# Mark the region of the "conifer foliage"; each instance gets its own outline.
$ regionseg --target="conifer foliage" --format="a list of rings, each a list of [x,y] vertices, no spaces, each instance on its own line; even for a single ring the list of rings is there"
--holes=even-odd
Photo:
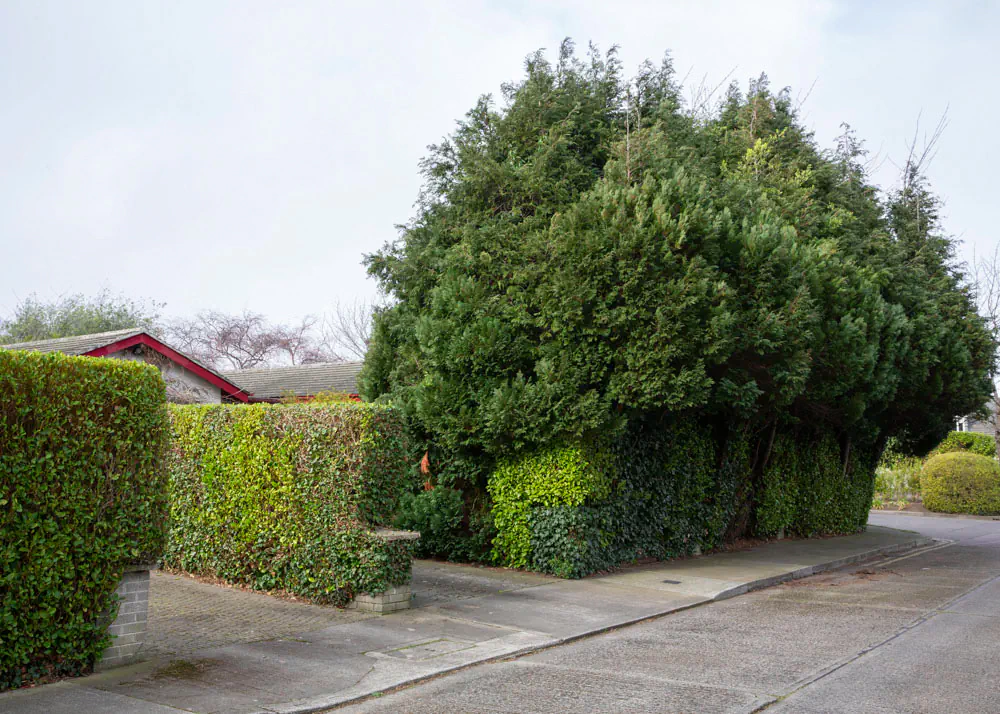
[[[685,105],[669,56],[657,67],[647,61],[633,79],[625,79],[615,51],[578,59],[568,39],[552,65],[539,53],[528,57],[524,79],[504,87],[501,107],[485,96],[421,164],[425,180],[416,215],[394,242],[368,258],[368,269],[395,303],[378,315],[361,382],[366,398],[389,398],[402,405],[439,464],[467,459],[472,474],[489,474],[490,464],[554,444],[612,438],[634,425],[694,414],[716,433],[755,433],[754,469],[763,474],[775,430],[807,430],[837,440],[846,464],[854,447],[876,450],[890,435],[924,450],[945,435],[954,415],[974,411],[989,395],[996,345],[976,309],[940,223],[938,203],[921,175],[907,176],[902,189],[888,196],[879,193],[864,172],[864,148],[847,127],[835,150],[822,151],[799,120],[787,89],[775,93],[763,76],[743,92],[734,84],[713,111]]]

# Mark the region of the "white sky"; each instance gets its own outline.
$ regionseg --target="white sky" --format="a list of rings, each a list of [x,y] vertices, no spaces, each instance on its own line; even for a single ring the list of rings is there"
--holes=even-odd
[[[481,2],[348,3],[313,1],[0,0],[0,315],[34,290],[43,298],[108,289],[166,302],[168,316],[210,308],[233,312],[247,308],[281,321],[327,310],[334,301],[374,295],[360,260],[396,235],[394,226],[409,219],[420,182],[416,167],[428,144],[438,141],[484,92],[498,95],[501,82],[520,79],[524,56],[542,46],[554,52],[565,35],[606,48],[618,43],[627,71],[671,49],[681,76],[691,70],[692,83],[720,81],[731,69],[740,82],[765,70],[776,88],[791,84],[794,95],[816,84],[804,107],[805,121],[828,147],[842,120],[851,123],[872,149],[900,162],[920,112],[929,130],[948,106],[950,122],[929,176],[946,203],[946,227],[964,240],[962,258],[992,250],[997,243],[994,170],[1000,162],[996,79],[1000,56],[1000,2],[704,2]],[[897,170],[887,161],[877,177],[886,186],[894,181]]]

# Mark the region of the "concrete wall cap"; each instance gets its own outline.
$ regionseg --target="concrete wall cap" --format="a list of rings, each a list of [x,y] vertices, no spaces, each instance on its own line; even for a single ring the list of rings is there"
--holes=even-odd
[[[416,531],[400,530],[385,528],[376,528],[371,531],[372,534],[381,539],[389,542],[396,541],[417,541],[420,537],[420,533]]]
[[[136,572],[158,570],[159,568],[159,564],[155,562],[150,563],[135,563],[126,565],[123,570],[123,573],[127,573]]]

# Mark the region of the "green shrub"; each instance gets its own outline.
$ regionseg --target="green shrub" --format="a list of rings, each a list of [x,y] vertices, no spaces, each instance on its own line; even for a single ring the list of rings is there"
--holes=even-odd
[[[953,431],[931,452],[932,456],[938,454],[964,451],[996,459],[996,446],[995,439],[990,436],[973,432],[961,432]]]
[[[715,547],[720,541],[730,520],[734,479],[744,478],[745,474],[720,470],[716,445],[709,427],[692,419],[677,419],[668,425],[646,424],[629,430],[612,444],[617,487],[612,502],[604,508],[612,514],[616,536],[613,556],[623,562],[641,557],[669,558]]]
[[[921,459],[914,457],[902,457],[894,460],[892,466],[884,466],[884,459],[877,468],[874,490],[881,498],[894,501],[904,500],[920,494],[920,479],[923,463]]]
[[[155,368],[139,362],[0,350],[0,691],[49,674],[75,674],[91,665],[110,641],[100,614],[116,609],[114,592],[127,564],[157,559],[163,550],[167,511],[167,479],[161,465],[167,430],[164,384]]]
[[[314,405],[188,406],[171,408],[174,439],[170,453],[171,529],[165,561],[168,566],[266,590],[280,589],[321,602],[344,604],[357,592],[380,592],[409,578],[410,546],[399,542],[387,544],[372,533],[371,526],[388,524],[410,480],[402,418],[397,411],[387,406],[330,403]]]
[[[421,535],[414,552],[417,557],[437,557],[453,560],[461,560],[468,557],[467,538],[463,532],[462,525],[464,517],[463,497],[460,491],[444,487],[438,487],[431,490],[415,494],[407,493],[402,496],[394,524],[398,528],[419,531]]]
[[[742,437],[731,440],[721,467],[711,432],[693,419],[680,419],[668,425],[648,424],[634,426],[607,447],[592,443],[575,447],[564,447],[501,463],[489,483],[498,535],[493,544],[497,561],[567,577],[578,577],[646,557],[669,558],[715,547],[720,543],[734,515],[738,485],[747,478],[747,443]]]
[[[501,462],[489,481],[498,535],[493,544],[496,561],[515,567],[526,567],[564,577],[578,577],[645,557],[665,559],[717,548],[738,520],[753,519],[757,535],[774,536],[780,531],[802,535],[854,532],[864,527],[872,501],[873,469],[867,450],[855,449],[845,470],[837,441],[831,437],[819,438],[809,432],[779,434],[774,441],[771,457],[754,495],[750,435],[742,430],[731,431],[720,446],[709,424],[689,416],[664,425],[652,423],[634,426],[606,447],[595,444],[559,448]],[[769,435],[765,435],[754,450],[766,448]]]
[[[606,452],[595,444],[562,445],[525,454],[516,458],[501,460],[489,480],[488,489],[493,502],[493,517],[497,532],[493,545],[494,559],[510,567],[527,567],[532,564],[532,511],[536,508],[579,507],[590,501],[600,501],[610,494],[610,471]]]
[[[873,499],[874,484],[872,459],[866,450],[855,449],[845,470],[839,443],[830,435],[818,436],[805,432],[779,433],[774,440],[770,457],[763,474],[763,491],[756,508],[756,531],[759,535],[772,536],[780,532],[805,536],[854,532],[864,528]]]
[[[1000,515],[1000,465],[996,460],[976,454],[965,452],[951,452],[932,456],[925,464],[922,478],[923,498],[924,505],[931,511],[950,513],[966,513],[980,515]]]

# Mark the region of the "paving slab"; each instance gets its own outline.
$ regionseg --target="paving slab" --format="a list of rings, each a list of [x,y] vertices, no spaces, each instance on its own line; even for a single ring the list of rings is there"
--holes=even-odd
[[[263,633],[269,621],[253,611],[244,616],[261,624],[248,630],[256,640],[206,648],[35,690],[0,695],[0,712],[73,712],[135,711],[162,714],[178,710],[216,714],[302,714],[324,709],[475,664],[518,656],[783,581],[862,559],[931,543],[930,539],[895,529],[874,527],[866,533],[838,538],[774,542],[747,550],[624,569],[611,574],[574,581],[502,569],[419,562],[414,567],[414,609],[381,617],[355,618],[280,605],[271,612],[280,614],[278,625]],[[740,690],[739,677],[726,688],[659,680],[637,660],[634,666],[652,686],[624,693],[611,711],[656,711],[664,702],[681,701],[695,689],[720,712],[745,707],[757,700],[752,693]],[[528,684],[564,697],[567,705],[586,695],[589,687],[601,687],[599,674],[546,668],[524,671]],[[698,666],[698,652],[676,647],[668,657],[679,669]],[[784,681],[815,665],[813,650],[796,653]],[[784,608],[829,608],[805,597],[802,602],[786,601]],[[288,633],[288,622],[307,622],[307,631]],[[250,593],[245,607],[268,599]],[[736,643],[730,650],[751,652],[753,645]],[[230,631],[247,635],[247,626],[235,622]],[[122,708],[122,702],[134,702],[133,709]],[[748,638],[762,633],[747,631]]]
[[[668,612],[675,611],[706,601],[706,597],[626,587],[609,587],[598,580],[567,581],[516,591],[467,600],[457,601],[433,608],[433,611],[452,618],[519,628],[545,633],[557,638],[565,638],[600,631]]]

